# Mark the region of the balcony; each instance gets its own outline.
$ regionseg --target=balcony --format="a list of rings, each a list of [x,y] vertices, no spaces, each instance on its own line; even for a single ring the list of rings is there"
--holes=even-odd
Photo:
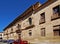
[[[35,25],[33,24],[31,25],[30,25],[26,27],[23,29],[20,30],[25,30],[35,27]]]
[[[56,13],[52,15],[51,20],[54,20],[60,18],[59,13]]]
[[[40,20],[39,24],[45,23],[45,19],[44,18]]]
[[[36,25],[29,25],[29,26],[24,29],[27,29],[32,28]]]

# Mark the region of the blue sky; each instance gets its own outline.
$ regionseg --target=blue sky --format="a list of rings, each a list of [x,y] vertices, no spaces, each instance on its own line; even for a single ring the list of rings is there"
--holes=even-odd
[[[4,28],[8,25],[10,24],[8,23],[11,23],[16,17],[20,15],[28,8],[33,4],[34,4],[39,1],[39,2],[43,4],[43,3],[47,1],[48,0],[0,0],[0,32],[2,32]]]

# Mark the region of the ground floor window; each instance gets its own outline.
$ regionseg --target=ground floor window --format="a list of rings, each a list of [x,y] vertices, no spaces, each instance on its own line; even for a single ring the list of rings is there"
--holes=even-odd
[[[53,31],[54,35],[55,36],[60,36],[60,25],[56,26],[55,25]]]
[[[57,30],[53,30],[54,34],[54,36],[60,36],[60,29],[55,29]]]
[[[29,36],[32,36],[32,30],[29,30]]]
[[[45,28],[41,28],[41,36],[45,36]]]

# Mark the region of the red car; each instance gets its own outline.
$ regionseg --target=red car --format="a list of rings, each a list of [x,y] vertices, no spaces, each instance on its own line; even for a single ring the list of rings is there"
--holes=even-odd
[[[27,41],[17,40],[19,41],[14,41],[13,44],[28,44],[28,41]]]

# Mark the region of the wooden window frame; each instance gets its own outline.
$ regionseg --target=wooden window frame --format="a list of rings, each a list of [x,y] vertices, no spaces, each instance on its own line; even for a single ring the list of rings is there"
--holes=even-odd
[[[58,28],[57,29],[53,29],[53,33],[55,35],[53,36],[58,36],[56,35],[55,34],[54,32],[58,31],[59,33],[58,37],[59,35],[60,37],[60,25],[55,25],[57,26],[53,26],[53,27],[57,27],[59,26],[59,30]]]
[[[43,37],[46,36],[45,28],[41,28],[41,36],[43,36]],[[43,33],[43,35],[42,34],[42,30],[44,30]]]
[[[41,17],[39,23],[40,24],[46,23],[45,22],[45,12],[44,12],[39,15],[42,17],[43,14],[44,16],[44,22],[41,22],[42,18]]]
[[[60,12],[59,8],[60,10],[60,5],[58,5],[53,8],[53,16],[51,16],[51,21],[55,20],[60,18]],[[55,14],[57,13],[54,13],[54,9],[57,8],[58,8],[57,14],[58,12],[58,17],[54,18],[53,19],[54,15]]]

